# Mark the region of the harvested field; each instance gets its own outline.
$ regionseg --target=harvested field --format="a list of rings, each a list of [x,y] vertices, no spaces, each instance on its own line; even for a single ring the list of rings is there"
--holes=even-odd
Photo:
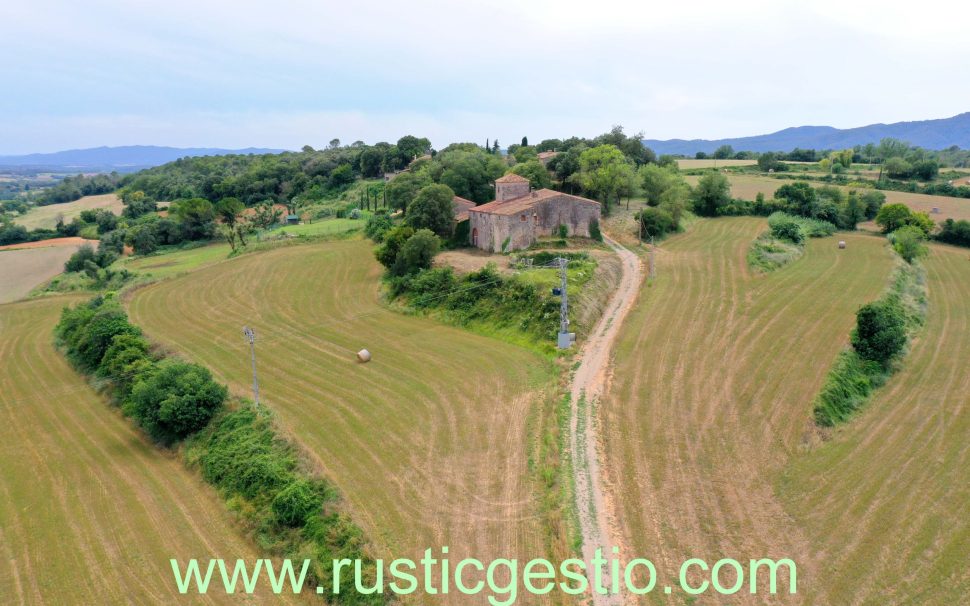
[[[748,166],[757,164],[757,160],[723,159],[713,160],[715,159],[677,159],[678,167],[682,170],[698,169],[720,167]]]
[[[87,196],[73,202],[35,207],[23,217],[18,218],[15,222],[30,229],[43,228],[54,229],[58,216],[63,216],[65,223],[69,222],[80,215],[83,210],[107,209],[116,214],[121,214],[123,205],[119,197],[114,194],[105,194],[101,195]]]
[[[0,304],[17,300],[27,295],[32,290],[64,271],[64,264],[77,249],[86,241],[80,238],[63,238],[52,240],[0,247]]]
[[[539,436],[552,422],[550,391],[557,375],[553,363],[526,350],[426,319],[399,314],[381,307],[378,296],[379,265],[374,261],[371,244],[360,239],[282,248],[235,258],[139,290],[128,304],[133,321],[144,328],[150,337],[209,367],[239,395],[250,395],[251,371],[247,345],[241,333],[243,324],[256,328],[261,400],[278,414],[282,425],[306,447],[314,463],[338,486],[353,517],[361,524],[379,556],[417,557],[425,549],[449,545],[451,558],[549,557],[549,534],[537,503],[542,492],[529,465]],[[374,355],[371,363],[358,364],[354,353],[365,347]],[[448,603],[485,603],[485,596],[475,599],[453,595]]]
[[[815,603],[866,603],[933,604],[945,605],[965,603],[970,590],[970,488],[968,484],[970,420],[970,340],[970,257],[968,250],[934,245],[926,262],[930,304],[927,323],[905,361],[904,367],[879,391],[858,419],[836,432],[831,441],[798,458],[779,484],[784,503],[810,537],[816,560],[825,562],[823,582],[807,587],[809,600]]]
[[[891,191],[882,191],[886,196],[887,203],[902,203],[916,210],[930,213],[934,207],[940,209],[940,213],[931,213],[931,218],[938,223],[948,218],[970,220],[970,199]],[[772,197],[777,189],[787,183],[794,183],[794,180],[745,175],[728,175],[731,185],[731,192],[734,197],[753,201],[758,193],[762,193],[768,198]],[[699,177],[686,175],[685,179],[692,185],[696,185]],[[811,182],[812,186],[819,186],[823,183]],[[842,187],[847,190],[851,188]]]
[[[233,520],[212,488],[187,471],[175,455],[167,455],[148,442],[76,373],[52,344],[52,330],[62,307],[79,299],[49,298],[0,306],[0,358],[4,363],[0,381],[0,457],[3,461],[3,477],[0,483],[0,582],[5,604],[240,603],[239,596],[219,595],[215,588],[188,601],[177,593],[168,558],[215,557],[255,559],[259,555],[234,526]],[[249,597],[245,603],[293,603],[293,597],[262,594]]]
[[[756,275],[747,268],[745,256],[750,244],[766,228],[763,218],[699,220],[688,232],[666,240],[656,253],[657,278],[645,285],[616,346],[612,389],[597,406],[604,443],[604,469],[624,550],[653,560],[658,566],[658,585],[676,586],[680,562],[695,556],[713,562],[726,556],[746,563],[749,558],[793,558],[798,566],[799,593],[827,582],[809,532],[795,524],[775,490],[776,480],[810,433],[812,402],[839,350],[846,344],[858,305],[876,298],[887,284],[892,260],[882,237],[848,233],[809,242],[804,257],[769,275]],[[838,238],[849,242],[846,250],[837,249]]]

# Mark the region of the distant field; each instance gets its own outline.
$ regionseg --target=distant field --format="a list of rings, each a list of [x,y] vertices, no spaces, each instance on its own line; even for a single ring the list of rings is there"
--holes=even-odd
[[[767,227],[763,218],[699,220],[689,231],[662,242],[656,255],[658,278],[644,286],[617,345],[612,387],[606,399],[598,405],[605,445],[605,468],[612,486],[621,534],[631,554],[649,554],[663,575],[657,585],[675,584],[680,562],[688,558],[793,558],[798,566],[799,594],[827,582],[825,564],[817,560],[814,539],[809,529],[793,525],[775,491],[775,481],[809,434],[813,398],[841,348],[846,344],[857,307],[877,297],[887,283],[892,261],[882,237],[849,233],[809,242],[805,256],[772,274],[756,275],[746,267],[745,255],[752,240]],[[881,542],[862,549],[874,558],[893,543]],[[857,594],[841,594],[841,599],[816,603],[843,604],[862,597]],[[846,251],[836,248],[839,238],[848,242]],[[844,509],[826,509],[834,515],[845,515]]]
[[[780,487],[788,509],[810,537],[827,566],[823,582],[814,586],[815,603],[851,603],[863,597],[889,596],[893,604],[964,604],[970,591],[970,516],[970,496],[967,479],[970,457],[967,439],[970,434],[970,340],[970,255],[967,250],[933,245],[926,263],[930,296],[928,321],[906,360],[903,369],[882,388],[859,419],[837,432],[833,440],[794,462]]]
[[[926,212],[931,212],[933,208],[939,208],[941,212],[931,214],[932,220],[939,222],[949,218],[970,220],[970,199],[942,196],[934,196],[892,191],[882,191],[886,195],[887,203],[903,203],[913,209]],[[778,188],[787,183],[793,183],[793,180],[747,175],[729,175],[732,195],[738,198],[753,200],[759,192],[770,198]],[[700,177],[687,175],[685,178],[691,185],[695,185]],[[822,184],[812,182],[813,187]]]
[[[679,168],[684,170],[706,168],[738,166],[747,166],[757,164],[757,160],[720,159],[716,160],[712,159],[678,159],[677,161]]]
[[[81,211],[96,209],[107,209],[119,215],[124,207],[121,201],[114,193],[92,196],[87,196],[73,202],[36,207],[22,217],[17,219],[16,223],[23,225],[29,229],[44,228],[54,229],[58,216],[63,216],[65,222],[69,222],[80,215]]]
[[[22,246],[26,247],[0,250],[0,303],[5,303],[22,298],[32,290],[64,271],[64,264],[84,241],[79,238],[73,238],[56,246],[42,246],[45,242],[38,242],[15,246]]]
[[[525,350],[462,330],[387,310],[378,303],[378,278],[381,271],[366,240],[346,240],[274,249],[221,262],[137,291],[129,304],[132,319],[154,339],[210,367],[240,395],[250,395],[251,379],[248,350],[241,333],[244,324],[256,328],[261,397],[344,494],[349,510],[382,555],[415,556],[426,547],[448,545],[454,558],[462,554],[480,558],[548,556],[546,536],[537,502],[540,491],[529,467],[539,432],[551,422],[549,395],[556,374],[553,363]],[[358,364],[354,352],[367,347],[374,357],[369,364]],[[452,598],[450,603],[483,603],[485,599]]]
[[[258,558],[257,550],[233,526],[232,518],[212,488],[186,470],[176,456],[164,453],[149,443],[74,371],[52,345],[52,330],[62,307],[79,299],[49,298],[0,306],[0,460],[4,461],[0,489],[0,586],[5,604],[147,604],[151,603],[240,604],[239,596],[221,596],[211,587],[208,596],[180,596],[173,580],[168,558]],[[292,596],[261,595],[247,597],[245,603],[293,603]]]

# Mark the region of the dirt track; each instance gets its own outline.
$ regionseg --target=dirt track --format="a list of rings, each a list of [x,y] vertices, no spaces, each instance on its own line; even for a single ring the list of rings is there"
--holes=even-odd
[[[578,366],[574,373],[571,390],[570,450],[572,454],[572,466],[575,476],[575,496],[583,543],[583,559],[587,562],[592,561],[596,548],[602,548],[604,557],[610,557],[612,546],[618,546],[613,529],[615,525],[610,517],[611,508],[600,477],[597,432],[594,409],[598,399],[605,390],[609,377],[608,371],[611,351],[624,318],[636,300],[643,277],[641,262],[635,254],[611,239],[606,238],[606,242],[619,256],[622,262],[622,275],[620,283],[598,323],[583,347]],[[621,596],[604,596],[593,592],[593,604],[621,604]],[[607,574],[603,585],[609,588],[611,580]]]

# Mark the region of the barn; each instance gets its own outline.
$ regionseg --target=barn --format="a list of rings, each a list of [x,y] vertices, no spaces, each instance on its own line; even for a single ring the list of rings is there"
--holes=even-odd
[[[468,209],[469,225],[469,242],[474,246],[490,252],[504,252],[528,248],[540,237],[551,236],[564,224],[570,236],[590,237],[590,222],[600,219],[600,204],[592,200],[547,189],[532,191],[528,179],[514,174],[509,174],[495,181],[496,200]]]

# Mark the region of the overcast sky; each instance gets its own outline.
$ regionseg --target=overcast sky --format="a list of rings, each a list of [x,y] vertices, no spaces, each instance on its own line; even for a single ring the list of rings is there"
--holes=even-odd
[[[454,141],[517,140],[599,134],[617,123],[652,138],[714,138],[760,134],[803,124],[849,127],[873,123],[946,117],[970,110],[970,3],[953,1],[761,0],[615,1],[530,0],[483,2],[474,0],[216,1],[205,0],[152,2],[17,0],[0,4],[0,155],[104,145],[148,144],[181,146],[298,148],[305,144],[322,146],[335,136],[345,142],[395,140],[404,134],[427,135],[438,148]]]

